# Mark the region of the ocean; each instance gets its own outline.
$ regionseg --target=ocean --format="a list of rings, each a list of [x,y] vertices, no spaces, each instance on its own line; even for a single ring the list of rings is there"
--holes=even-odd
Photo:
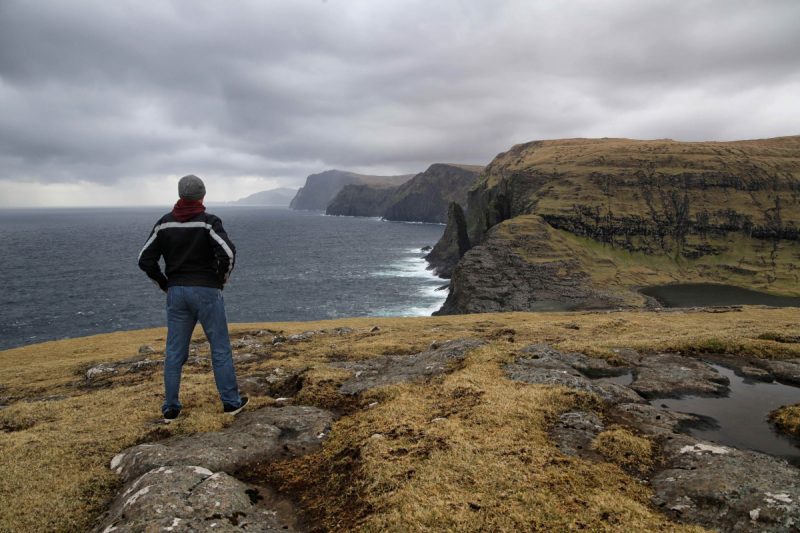
[[[442,305],[447,291],[435,290],[448,282],[431,275],[420,248],[434,245],[444,232],[444,225],[388,222],[373,218],[331,217],[319,212],[293,211],[281,208],[213,206],[207,211],[218,215],[237,249],[237,263],[224,293],[229,322],[305,321],[370,316],[428,316]],[[166,325],[165,297],[137,267],[137,257],[154,224],[169,208],[0,209],[0,350],[52,340]]]

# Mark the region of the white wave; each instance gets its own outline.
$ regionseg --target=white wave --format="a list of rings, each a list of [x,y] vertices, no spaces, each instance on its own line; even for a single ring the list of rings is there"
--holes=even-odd
[[[421,258],[411,258],[384,267],[385,269],[374,272],[372,275],[378,277],[398,277],[402,278],[407,277],[434,280],[440,279],[433,274],[432,270],[428,270],[428,262]]]
[[[426,302],[425,304],[408,307],[378,310],[374,314],[375,317],[401,317],[424,316],[431,316],[432,313],[440,309],[446,298],[443,298],[434,302]]]

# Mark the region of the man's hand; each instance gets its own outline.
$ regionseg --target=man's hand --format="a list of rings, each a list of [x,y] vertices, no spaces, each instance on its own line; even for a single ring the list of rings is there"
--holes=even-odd
[[[228,280],[229,279],[224,279],[223,281],[223,285],[226,284],[227,284]]]
[[[162,291],[166,294],[168,294],[168,290],[166,289],[162,289]]]

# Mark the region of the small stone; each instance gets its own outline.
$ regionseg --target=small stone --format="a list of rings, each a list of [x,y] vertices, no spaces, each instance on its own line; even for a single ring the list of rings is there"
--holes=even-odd
[[[378,433],[371,435],[371,438],[376,439],[384,438],[383,437],[383,435]]]
[[[155,353],[155,349],[148,345],[141,345],[138,350],[138,354],[142,355]]]
[[[374,326],[368,331],[371,333],[378,332],[382,330],[378,327],[378,326]]]
[[[372,407],[379,405],[379,402],[375,402],[371,403],[367,406],[371,408]]]
[[[430,421],[434,423],[438,422],[445,421],[448,419],[446,418],[435,418]]]
[[[85,373],[87,380],[91,380],[95,377],[101,374],[106,373],[117,373],[115,365],[109,364],[102,364],[92,367]]]
[[[292,398],[285,397],[282,397],[275,399],[275,402],[284,402],[292,400],[290,399]]]
[[[256,337],[261,337],[265,336],[269,334],[269,332],[265,330],[260,330],[256,335]]]
[[[32,403],[49,402],[65,400],[71,397],[67,395],[55,395],[27,400],[26,399],[26,403]]]

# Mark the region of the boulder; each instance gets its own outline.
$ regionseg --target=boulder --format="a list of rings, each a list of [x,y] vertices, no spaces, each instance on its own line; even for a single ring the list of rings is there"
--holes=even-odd
[[[237,532],[253,531],[273,533],[291,531],[276,520],[274,513],[265,512],[252,504],[247,492],[251,488],[223,472],[214,473],[198,466],[174,466],[157,468],[146,473],[125,485],[107,512],[98,521],[92,533],[114,532],[119,533],[144,533],[166,531],[174,533]]]
[[[138,354],[141,355],[151,354],[155,353],[155,349],[148,345],[141,345],[138,350]]]

